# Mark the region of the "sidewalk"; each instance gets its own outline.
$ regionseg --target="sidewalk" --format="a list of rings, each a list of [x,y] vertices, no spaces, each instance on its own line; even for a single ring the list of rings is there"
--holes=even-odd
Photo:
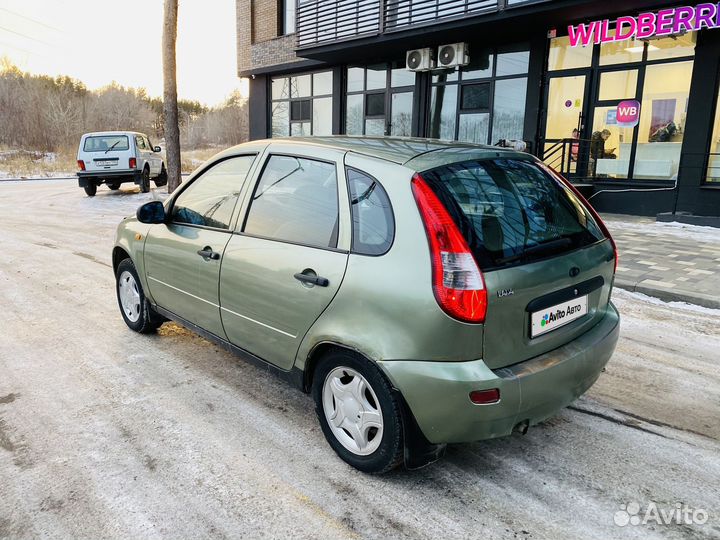
[[[619,252],[619,266],[615,284],[621,288],[646,294],[667,301],[682,301],[707,307],[720,309],[720,229],[675,223],[661,223],[652,218],[610,214],[603,214],[603,218],[617,244]]]

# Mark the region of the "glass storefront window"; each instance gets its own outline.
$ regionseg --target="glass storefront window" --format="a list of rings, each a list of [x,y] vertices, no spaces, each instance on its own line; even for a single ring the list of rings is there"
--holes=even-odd
[[[486,144],[488,136],[489,124],[489,113],[479,113],[475,114],[461,114],[459,117],[459,126],[458,141]]]
[[[391,136],[411,136],[412,132],[412,122],[413,92],[392,93],[391,120]]]
[[[406,70],[403,62],[396,61],[383,64],[377,64],[364,67],[355,66],[347,69],[347,84],[345,133],[349,135],[361,135],[382,136],[386,135],[407,136],[412,135],[413,96],[416,79],[416,73]]]
[[[271,137],[277,137],[307,135],[328,135],[332,133],[332,96],[333,74],[331,70],[309,74],[303,74],[286,77],[272,77],[271,82]]]
[[[529,66],[529,50],[497,51],[480,49],[481,53],[471,55],[473,62],[458,72],[436,73],[433,77],[430,111],[429,136],[435,138],[490,144],[501,139],[523,139],[526,95],[528,80],[526,76]]]
[[[547,105],[548,109],[546,127],[545,138],[549,140],[559,140],[571,137],[574,129],[578,128],[581,122],[581,116],[583,112],[586,81],[584,74],[564,77],[552,77],[549,82],[549,88]]]
[[[432,88],[431,98],[430,119],[430,137],[445,140],[451,140],[455,139],[456,115],[456,110],[458,87],[457,85],[444,85]]]
[[[580,46],[576,47],[571,47],[567,36],[561,37],[553,38],[550,43],[548,66],[549,71],[553,71],[586,67],[590,67],[592,60],[593,46],[584,47]]]
[[[644,41],[631,40],[614,43],[605,43],[600,46],[600,65],[607,65],[622,64],[635,62],[639,62],[643,59]],[[615,32],[612,30],[608,33],[614,36]]]
[[[694,56],[697,34],[695,31],[681,36],[677,36],[651,41],[648,45],[648,60],[657,60],[683,57]]]
[[[630,99],[635,97],[637,89],[638,70],[631,70],[602,72],[600,80],[599,97],[600,101]]]
[[[710,143],[708,163],[708,168],[706,174],[706,182],[720,183],[720,93],[719,91],[716,103],[715,116],[713,125],[712,136]]]
[[[638,137],[638,143],[635,160],[634,178],[645,179],[675,179],[678,173],[682,142],[684,133],[693,63],[693,61],[648,65],[646,69]]]
[[[492,142],[496,142],[502,139],[522,139],[524,127],[527,84],[527,78],[516,79],[498,80],[495,85],[493,113]]]
[[[351,135],[362,135],[363,131],[363,120],[364,116],[363,105],[364,98],[363,94],[347,95],[346,126],[346,134]]]
[[[596,178],[627,178],[628,176],[632,144],[633,128],[619,127],[616,118],[617,106],[595,107],[592,128],[592,134],[590,140],[590,162],[591,174]]]
[[[517,52],[498,53],[497,57],[497,62],[496,77],[511,75],[524,74],[528,73],[529,63],[529,51],[521,51]]]

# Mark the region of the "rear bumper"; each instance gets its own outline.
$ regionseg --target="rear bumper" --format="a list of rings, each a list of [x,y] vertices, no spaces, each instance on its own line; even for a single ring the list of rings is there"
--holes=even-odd
[[[106,180],[115,181],[131,181],[139,183],[141,179],[141,171],[130,169],[125,170],[91,171],[79,171],[77,172],[79,187],[85,187],[88,185],[101,183]]]
[[[489,369],[482,360],[459,362],[392,361],[380,362],[380,366],[404,397],[425,437],[432,443],[450,443],[467,442],[509,435],[517,424],[527,421],[531,426],[551,416],[574,401],[592,386],[613,354],[619,335],[619,313],[610,303],[607,313],[597,325],[577,339],[558,349],[509,367],[495,370]],[[474,405],[469,398],[470,391],[494,388],[500,389],[500,402],[489,405]]]

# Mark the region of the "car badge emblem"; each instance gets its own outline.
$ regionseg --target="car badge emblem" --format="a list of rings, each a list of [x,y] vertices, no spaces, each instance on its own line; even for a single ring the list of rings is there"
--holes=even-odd
[[[507,297],[514,295],[514,290],[512,289],[502,289],[504,290],[498,290],[496,295],[500,298]]]

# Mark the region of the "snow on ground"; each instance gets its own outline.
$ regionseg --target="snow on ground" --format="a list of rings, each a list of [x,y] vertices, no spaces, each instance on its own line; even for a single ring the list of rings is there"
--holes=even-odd
[[[651,218],[640,218],[632,216],[625,216],[607,215],[602,218],[610,229],[617,228],[621,228],[625,232],[632,232],[638,234],[657,236],[664,236],[669,235],[680,239],[684,238],[695,241],[700,242],[720,243],[720,229],[712,227],[701,226],[676,222],[658,222]]]
[[[177,325],[166,323],[157,335],[141,336],[127,330],[118,312],[110,256],[116,223],[162,191],[142,195],[129,186],[118,192],[101,188],[95,198],[88,198],[74,181],[0,182],[0,240],[0,305],[3,311],[0,360],[0,537],[27,538],[243,537],[248,538],[472,538],[542,540],[630,538],[710,540],[720,537],[720,362],[717,312],[657,301],[616,289],[613,294],[622,316],[621,338],[606,371],[584,398],[524,435],[449,447],[444,459],[420,471],[399,471],[380,477],[364,475],[342,463],[327,445],[316,420],[311,399],[265,371],[255,368]],[[613,515],[634,500],[644,508],[651,501],[668,510],[678,503],[708,511],[711,520],[705,525],[615,526]]]

